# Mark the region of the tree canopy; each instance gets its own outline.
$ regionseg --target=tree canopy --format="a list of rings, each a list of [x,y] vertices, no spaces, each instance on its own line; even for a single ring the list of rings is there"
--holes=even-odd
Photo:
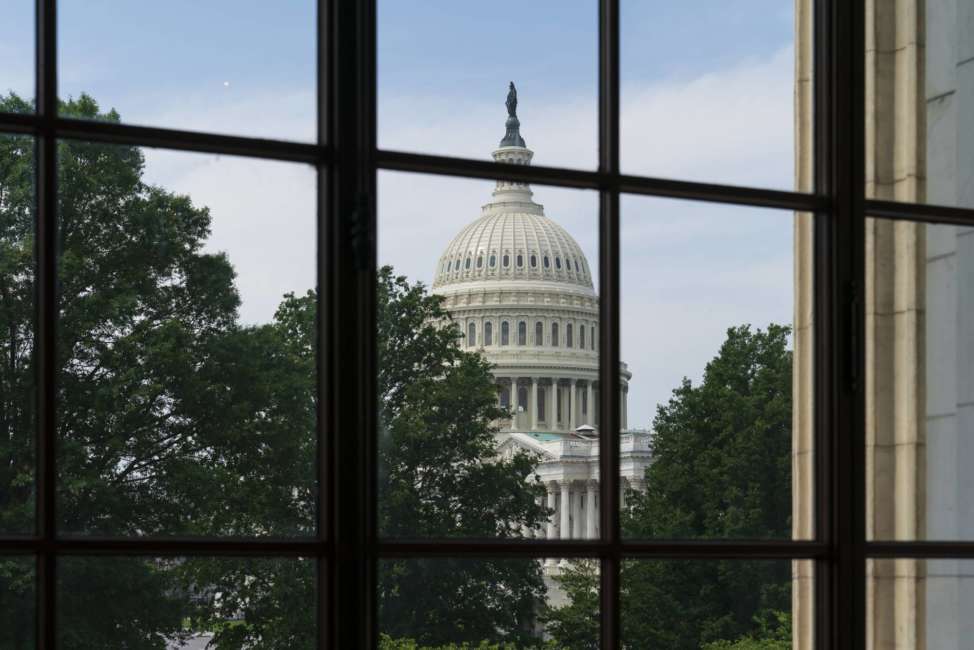
[[[284,297],[271,323],[253,326],[240,324],[234,270],[228,255],[205,250],[212,220],[209,211],[185,197],[144,182],[144,154],[136,147],[63,140],[58,142],[57,500],[60,530],[75,535],[289,537],[313,534],[318,496],[315,474],[315,291],[302,289]],[[495,458],[491,423],[499,414],[490,368],[479,355],[464,352],[438,299],[383,268],[378,284],[381,434],[380,523],[384,536],[515,536],[547,516],[526,481],[534,464],[529,457]],[[214,631],[216,648],[306,649],[314,646],[314,567],[299,559],[137,558],[71,558],[59,562],[59,624],[62,648],[164,649],[165,640],[193,628]],[[31,532],[34,522],[33,460],[35,367],[33,337],[33,141],[27,136],[0,137],[0,472],[0,531]],[[543,590],[537,563],[420,561],[385,563],[379,585],[382,629],[423,641],[529,640],[535,602]],[[0,558],[0,645],[17,649],[30,646],[33,631],[31,562]],[[60,115],[118,122],[85,95],[60,104]],[[29,104],[13,95],[0,99],[0,110],[29,110]]]
[[[659,406],[654,421],[653,460],[646,472],[646,493],[629,492],[622,520],[624,536],[645,539],[727,539],[788,538],[791,533],[791,440],[792,360],[788,345],[789,328],[772,324],[765,330],[753,330],[748,326],[731,327],[715,358],[706,367],[699,386],[684,378],[667,404]],[[627,561],[622,568],[621,619],[627,649],[774,648],[790,607],[790,561]],[[593,594],[598,584],[597,576],[584,567],[574,567],[561,580],[570,604],[548,612],[549,627],[568,648],[594,647],[575,641],[580,630],[597,630]]]

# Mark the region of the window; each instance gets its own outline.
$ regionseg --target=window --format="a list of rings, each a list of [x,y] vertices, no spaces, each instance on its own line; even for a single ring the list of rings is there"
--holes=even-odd
[[[476,265],[478,269],[483,267],[483,258],[482,256],[478,256]]]
[[[518,346],[525,346],[527,339],[527,327],[526,322],[520,321],[518,324]]]
[[[496,265],[496,257],[495,255],[491,255],[489,259],[489,264],[490,268],[494,268]]]
[[[570,348],[574,347],[573,334],[573,326],[570,322],[566,326],[566,347]]]
[[[555,264],[556,268],[560,270],[561,268],[561,260],[559,257],[555,257]]]
[[[98,603],[126,606],[147,584],[173,568],[210,578],[194,607],[219,592],[225,617],[250,616],[261,584],[301,598],[300,648],[374,648],[376,583],[395,559],[422,565],[484,562],[485,551],[511,572],[551,555],[542,534],[565,534],[574,559],[592,559],[602,649],[635,646],[619,595],[680,563],[705,576],[785,574],[779,596],[797,603],[791,614],[796,649],[840,639],[855,649],[902,637],[925,647],[964,647],[964,602],[974,558],[965,471],[973,460],[964,444],[970,331],[966,229],[974,227],[966,83],[970,59],[969,10],[963,2],[898,3],[883,14],[860,2],[796,0],[794,17],[738,16],[715,4],[706,15],[652,19],[682,3],[592,0],[561,58],[571,73],[552,69],[548,43],[518,41],[504,30],[536,30],[537,15],[474,39],[418,3],[408,26],[394,3],[307,3],[285,12],[255,4],[193,14],[165,4],[58,1],[7,3],[3,89],[19,96],[0,98],[0,350],[0,410],[5,443],[0,480],[0,593],[16,595],[0,620],[27,647],[56,645],[58,634],[38,640],[36,630],[95,618]],[[597,390],[579,389],[581,411],[604,429],[595,442],[605,471],[596,487],[575,482],[541,497],[565,517],[488,543],[376,534],[375,454],[383,452],[374,404],[385,398],[374,373],[382,291],[396,291],[377,266],[379,246],[413,246],[376,233],[380,172],[456,178],[509,190],[545,184],[598,194],[597,237],[581,249],[603,251],[600,261],[564,257],[565,268],[598,288],[599,308],[578,325],[578,347],[600,353]],[[664,277],[622,273],[633,240],[662,260],[671,241],[638,239],[652,229],[700,244],[694,253],[734,289],[751,280],[749,297],[772,304],[773,258],[795,254],[793,329],[795,403],[794,462],[800,482],[788,535],[763,540],[743,535],[641,539],[623,536],[617,513],[644,478],[625,475],[618,452],[650,423],[635,391],[644,368],[632,368],[632,400],[625,395],[625,318],[672,327],[700,272],[686,256]],[[443,65],[466,66],[472,51],[445,53],[435,38],[401,36],[422,27],[464,44],[490,41],[504,80],[541,67],[551,84],[590,79],[576,158],[493,168],[468,156],[470,130],[415,78],[426,76],[467,91]],[[693,233],[725,233],[732,249],[762,232],[741,209],[794,225],[794,238],[737,268],[714,269],[719,246]],[[94,236],[71,221],[85,207],[79,181],[105,161],[123,164],[140,195],[98,193],[107,221]],[[525,376],[497,398],[518,405],[522,431],[551,411],[569,421],[567,388],[545,383],[534,396]],[[264,277],[224,263],[283,249],[278,272],[293,266],[305,285],[249,299]],[[673,302],[667,312],[640,311],[634,295],[665,288]],[[72,299],[120,311],[117,318],[85,323]],[[606,515],[589,536],[574,508],[595,502]],[[206,633],[254,634],[249,620],[215,620]],[[720,52],[729,43],[774,43],[772,56]],[[454,285],[474,263],[466,253],[440,265]],[[241,404],[243,383],[263,376],[260,395],[267,404]],[[695,327],[727,324],[706,311],[684,322],[687,337]],[[674,348],[688,341],[645,328],[638,336]],[[299,331],[302,344],[268,352],[282,331]],[[490,12],[468,22],[490,26],[511,12],[483,2]],[[392,107],[387,89],[396,86],[416,93],[415,101]],[[524,250],[512,260],[518,269],[538,269],[537,255]],[[160,589],[159,613],[190,592]],[[657,201],[694,207],[678,214],[644,210]],[[465,314],[467,346],[476,346],[475,305]],[[537,310],[534,343],[541,347],[550,315]],[[181,45],[163,67],[148,65],[172,41]],[[252,216],[222,228],[226,205]],[[708,57],[730,61],[728,76],[707,71]],[[439,252],[414,262],[434,277]],[[790,38],[773,37],[771,24],[796,24]],[[755,628],[744,626],[717,642],[745,639]],[[648,42],[668,47],[651,58],[636,45]],[[779,165],[765,142],[798,161]],[[482,344],[492,346],[492,322],[482,321]],[[223,37],[200,27],[224,19]],[[169,473],[149,469],[170,453]],[[648,103],[657,118],[650,124],[637,109]],[[566,134],[548,130],[545,140],[566,142]],[[669,156],[645,155],[662,141]],[[648,27],[688,38],[662,39]],[[78,471],[100,466],[98,481]],[[109,354],[126,363],[106,371]],[[711,290],[711,303],[735,301]],[[86,286],[85,272],[107,274]],[[682,74],[691,93],[675,92]],[[623,434],[626,408],[637,410]]]
[[[510,326],[509,322],[503,321],[501,324],[501,339],[500,344],[503,346],[509,345],[510,331],[509,333]]]
[[[501,407],[506,409],[510,407],[510,388],[506,385],[502,385],[500,388],[499,395],[500,403]]]

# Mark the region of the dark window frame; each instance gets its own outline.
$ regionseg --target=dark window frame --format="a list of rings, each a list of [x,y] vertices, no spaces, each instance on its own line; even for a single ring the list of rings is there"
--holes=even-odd
[[[513,164],[384,150],[376,148],[376,0],[317,0],[319,136],[316,144],[61,118],[57,114],[57,1],[36,0],[36,113],[0,115],[0,132],[36,137],[37,446],[35,534],[27,536],[0,535],[0,553],[36,557],[38,648],[55,648],[57,558],[74,554],[306,556],[318,559],[319,648],[367,648],[376,645],[375,565],[381,557],[471,556],[599,558],[601,565],[601,647],[620,648],[619,569],[624,557],[669,558],[807,559],[815,561],[815,635],[818,648],[864,648],[866,633],[866,560],[879,557],[974,558],[974,542],[866,542],[865,493],[864,300],[864,228],[866,216],[974,226],[974,210],[866,199],[865,190],[865,0],[818,0],[814,10],[814,188],[811,194],[622,174],[619,163],[620,53],[619,0],[599,0],[599,166],[593,171]],[[395,541],[377,538],[375,522],[375,343],[373,334],[376,261],[376,174],[379,169],[551,185],[599,191],[600,316],[596,333],[601,363],[597,412],[605,430],[619,429],[619,198],[624,193],[808,212],[815,216],[815,530],[814,540],[629,541],[619,535],[619,436],[600,436],[600,538],[596,540]],[[111,539],[61,536],[56,529],[55,468],[56,192],[56,141],[65,138],[299,162],[318,169],[319,405],[318,421],[320,502],[317,537],[307,540],[158,539]]]

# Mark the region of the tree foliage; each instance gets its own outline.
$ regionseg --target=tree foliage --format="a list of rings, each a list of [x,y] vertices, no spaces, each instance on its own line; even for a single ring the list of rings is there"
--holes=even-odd
[[[58,524],[65,534],[129,536],[299,536],[313,534],[318,493],[315,476],[315,291],[286,295],[270,324],[246,327],[239,322],[234,270],[226,254],[205,251],[211,219],[208,209],[143,180],[145,160],[137,147],[64,140],[58,142],[58,314],[56,351]],[[380,413],[383,426],[380,523],[384,534],[404,536],[516,536],[523,526],[538,526],[546,514],[525,482],[534,462],[525,456],[495,459],[491,421],[499,415],[489,367],[480,356],[463,352],[438,300],[384,268],[379,277]],[[72,558],[59,564],[61,648],[163,649],[166,638],[186,633],[186,624],[215,632],[214,645],[220,648],[310,649],[314,641],[314,572],[307,561],[277,560]],[[0,137],[0,531],[28,532],[34,528],[34,307],[33,142],[27,136]],[[383,626],[420,639],[526,639],[533,603],[542,591],[540,570],[534,563],[391,563],[383,569],[380,587]],[[0,641],[18,650],[31,644],[33,588],[30,562],[0,559]],[[120,120],[85,96],[60,104],[60,115],[110,121]],[[0,110],[23,112],[31,106],[14,95],[0,99]]]
[[[379,525],[382,535],[409,538],[469,537],[474,538],[518,537],[524,526],[538,529],[547,518],[547,510],[535,501],[541,494],[540,483],[525,483],[533,473],[535,459],[520,453],[511,458],[496,458],[493,421],[502,416],[489,364],[482,356],[463,351],[458,344],[461,334],[442,308],[440,297],[427,294],[422,284],[411,284],[387,267],[380,271],[378,285],[378,324],[380,419]],[[392,637],[412,638],[424,645],[489,641],[532,642],[535,607],[545,592],[537,562],[445,559],[417,559],[382,562],[379,577],[380,627]]]
[[[627,537],[647,539],[741,538],[787,538],[791,532],[791,352],[787,349],[789,328],[773,324],[763,331],[744,326],[730,328],[717,356],[708,363],[699,386],[684,379],[667,404],[659,406],[654,422],[653,461],[646,471],[646,493],[629,492],[622,530]],[[623,565],[621,602],[623,634],[627,648],[696,650],[710,643],[755,643],[774,642],[774,637],[765,637],[782,611],[790,610],[790,561],[673,561],[629,561]],[[566,639],[566,647],[580,647],[565,630],[594,629],[591,595],[598,584],[597,578],[578,566],[560,578],[572,604],[552,614],[556,639]]]

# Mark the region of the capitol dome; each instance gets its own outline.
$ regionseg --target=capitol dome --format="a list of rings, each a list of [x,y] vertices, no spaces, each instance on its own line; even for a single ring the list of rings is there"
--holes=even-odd
[[[587,434],[598,427],[599,360],[598,339],[599,302],[593,283],[593,271],[579,244],[566,229],[547,215],[527,183],[498,181],[489,202],[482,206],[480,216],[459,231],[436,262],[432,291],[443,297],[443,307],[462,330],[464,347],[482,352],[493,367],[501,406],[510,413],[510,419],[500,424],[503,432],[526,432],[535,437],[554,439]],[[516,92],[511,84],[505,135],[492,155],[496,162],[529,165],[533,156],[520,133],[516,109]],[[623,389],[622,418],[625,427],[629,373],[623,363],[619,378]]]

